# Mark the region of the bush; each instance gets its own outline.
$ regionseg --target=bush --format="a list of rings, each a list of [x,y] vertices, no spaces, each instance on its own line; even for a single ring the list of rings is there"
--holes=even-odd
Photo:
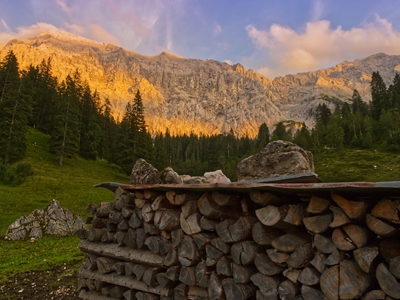
[[[3,184],[16,186],[21,184],[25,181],[27,177],[33,175],[33,171],[32,166],[28,163],[19,163],[13,166],[9,164],[5,163],[0,159],[0,180]]]

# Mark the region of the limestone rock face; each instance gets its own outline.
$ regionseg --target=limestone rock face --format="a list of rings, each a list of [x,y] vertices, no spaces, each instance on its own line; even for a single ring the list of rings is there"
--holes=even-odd
[[[160,174],[158,170],[153,166],[149,163],[143,159],[138,159],[135,163],[132,169],[130,180],[131,185],[132,184],[155,184],[160,183]]]
[[[270,143],[258,153],[243,160],[237,166],[238,181],[259,179],[298,174],[310,172],[314,172],[314,166],[312,153],[303,149],[295,144],[285,141],[278,140]]]
[[[61,207],[60,203],[56,200],[53,200],[45,209],[33,211],[30,215],[20,217],[9,226],[5,236],[6,239],[13,240],[22,240],[28,238],[37,239],[43,237],[44,234],[59,236],[66,236],[75,234],[77,230],[84,228],[86,226],[79,215],[74,216],[69,210]]]
[[[336,101],[349,101],[354,89],[358,90],[363,99],[367,102],[371,100],[370,83],[372,72],[379,71],[386,84],[391,83],[396,72],[400,71],[400,55],[377,54],[364,59],[341,63],[330,68],[269,79],[252,70],[247,70],[239,64],[232,65],[211,60],[187,59],[164,52],[152,57],[139,54],[114,45],[96,42],[63,32],[46,32],[26,40],[12,40],[0,50],[0,60],[12,49],[18,60],[20,68],[26,69],[31,65],[37,65],[51,57],[53,74],[61,80],[76,69],[80,71],[82,79],[88,82],[92,90],[96,90],[102,99],[110,98],[116,116],[122,116],[127,102],[132,100],[137,90],[140,90],[144,104],[146,121],[149,126],[150,133],[165,132],[168,127],[171,135],[196,133],[211,134],[228,133],[232,129],[236,135],[247,135],[253,138],[258,132],[259,126],[265,122],[269,127],[282,120],[293,120],[313,125],[316,107],[323,102],[334,109]]]

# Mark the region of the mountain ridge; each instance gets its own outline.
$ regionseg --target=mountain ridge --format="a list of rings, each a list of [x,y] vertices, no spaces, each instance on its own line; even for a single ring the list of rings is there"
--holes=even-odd
[[[92,89],[96,89],[102,98],[110,98],[117,118],[121,119],[126,103],[133,99],[136,90],[140,88],[145,108],[146,121],[152,134],[163,132],[168,128],[171,134],[212,134],[225,133],[232,130],[239,136],[253,136],[257,134],[259,125],[265,122],[269,127],[283,120],[293,120],[313,125],[316,106],[321,103],[327,103],[332,109],[335,105],[328,100],[336,98],[342,101],[348,101],[354,89],[358,90],[365,101],[370,101],[370,92],[369,87],[372,72],[379,71],[387,84],[391,82],[396,72],[400,70],[400,56],[380,53],[350,62],[346,61],[329,68],[269,79],[251,69],[247,70],[240,64],[233,65],[209,59],[204,60],[185,58],[166,52],[153,56],[148,56],[111,44],[97,42],[68,33],[50,33],[46,32],[26,40],[12,40],[0,50],[0,59],[10,50],[14,50],[22,69],[38,64],[44,59],[51,58],[54,75],[61,79],[78,69],[83,80],[87,80]]]

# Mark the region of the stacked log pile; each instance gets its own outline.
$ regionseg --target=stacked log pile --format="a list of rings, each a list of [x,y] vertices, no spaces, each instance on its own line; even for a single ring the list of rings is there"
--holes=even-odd
[[[337,194],[283,196],[255,189],[237,192],[233,189],[201,192],[197,189],[160,191],[152,190],[125,190],[118,187],[113,203],[103,203],[89,206],[88,211],[94,215],[89,220],[92,226],[80,232],[81,241],[80,248],[86,255],[85,262],[78,272],[80,297],[85,299],[288,299],[400,299],[400,242],[399,238],[400,218],[400,200],[388,199],[357,201],[347,199]]]

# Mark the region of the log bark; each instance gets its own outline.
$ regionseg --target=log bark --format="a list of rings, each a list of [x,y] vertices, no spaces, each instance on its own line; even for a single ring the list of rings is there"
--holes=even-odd
[[[144,250],[134,249],[123,247],[119,247],[115,244],[91,243],[87,241],[80,241],[79,247],[83,252],[93,254],[101,255],[107,257],[114,258],[120,260],[153,266],[162,267],[164,258],[163,256],[154,254],[149,251]]]
[[[78,270],[77,274],[82,277],[87,278],[98,280],[112,284],[127,287],[127,288],[157,294],[163,296],[172,296],[173,291],[169,289],[158,287],[150,287],[143,282],[144,281],[139,281],[129,276],[123,276],[115,274],[100,274],[100,273],[82,269]]]
[[[157,280],[156,276],[157,274],[162,272],[163,270],[163,269],[155,267],[151,267],[146,269],[142,277],[143,282],[144,282],[149,286],[153,287],[156,286]]]

